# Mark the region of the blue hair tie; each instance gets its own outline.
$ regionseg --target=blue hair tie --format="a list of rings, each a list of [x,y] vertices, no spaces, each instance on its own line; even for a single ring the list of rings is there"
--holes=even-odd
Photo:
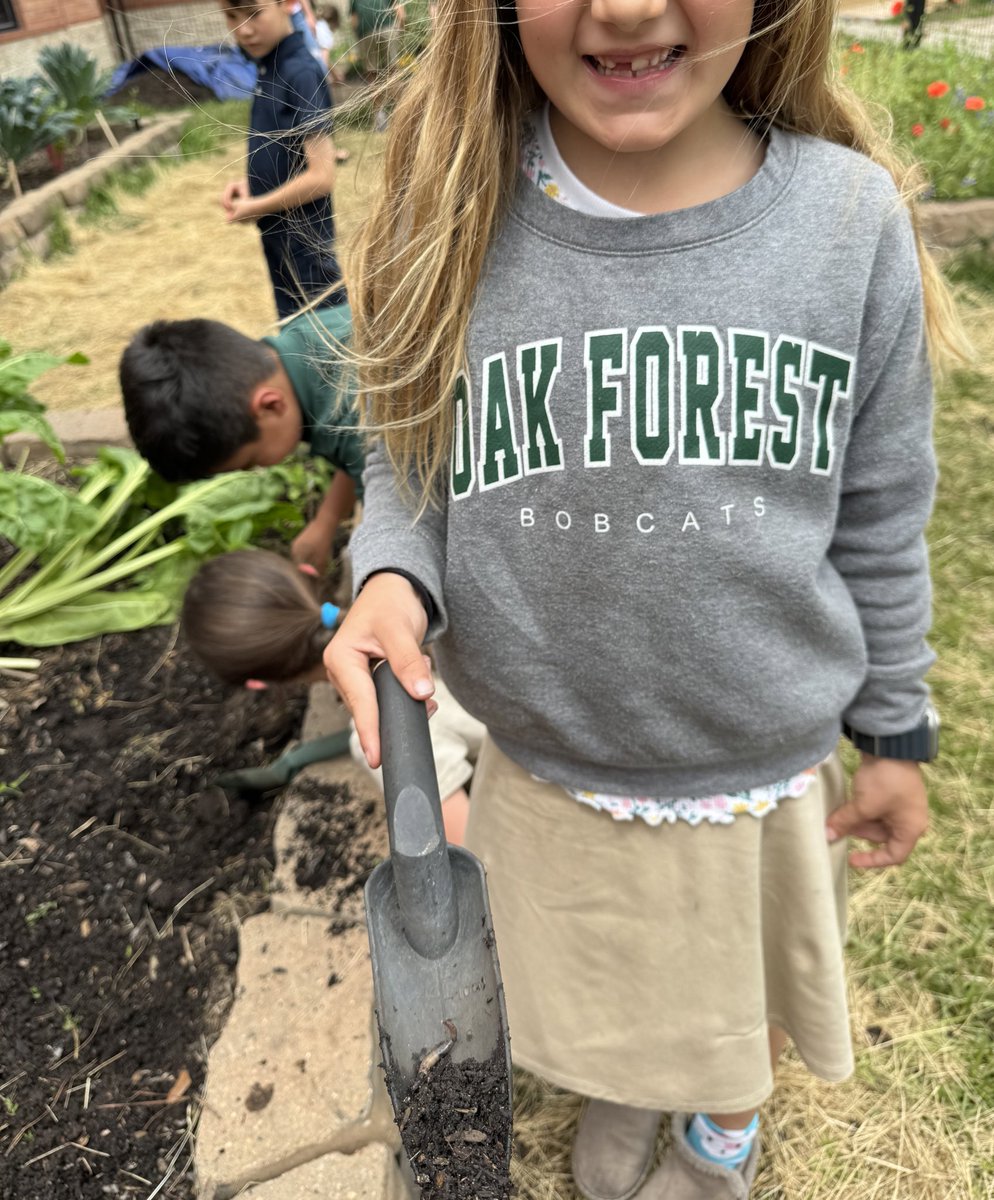
[[[339,607],[330,602],[325,602],[321,604],[320,613],[322,624],[325,628],[330,629],[334,628],[341,611]]]

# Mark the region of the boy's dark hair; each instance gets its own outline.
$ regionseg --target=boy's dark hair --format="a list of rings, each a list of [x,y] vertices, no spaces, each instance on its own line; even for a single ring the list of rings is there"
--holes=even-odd
[[[202,319],[175,321],[159,320],[139,329],[122,355],[119,373],[127,424],[134,444],[157,473],[170,482],[183,482],[211,475],[242,446],[258,437],[260,432],[248,405],[253,388],[273,374],[277,364],[272,349],[220,322]]]

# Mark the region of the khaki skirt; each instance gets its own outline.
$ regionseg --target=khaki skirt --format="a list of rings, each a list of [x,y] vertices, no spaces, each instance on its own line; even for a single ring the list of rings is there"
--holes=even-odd
[[[846,843],[827,844],[824,818],[844,800],[844,775],[836,756],[823,763],[809,789],[761,818],[743,814],[731,825],[648,825],[643,821],[622,822],[578,803],[557,785],[537,781],[486,738],[473,781],[467,844],[485,863],[504,987],[514,1063],[581,1095],[663,1111],[735,1112],[759,1105],[773,1090],[767,1026],[787,1031],[811,1072],[831,1082],[847,1077],[853,1065],[843,969],[846,887]]]

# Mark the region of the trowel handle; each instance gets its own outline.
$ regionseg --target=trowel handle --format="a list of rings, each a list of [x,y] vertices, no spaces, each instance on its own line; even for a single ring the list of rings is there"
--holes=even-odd
[[[425,702],[414,700],[404,689],[385,660],[376,666],[373,674],[379,707],[383,782],[394,881],[405,933],[413,949],[425,957],[435,959],[450,949],[458,931],[458,915],[443,823]]]

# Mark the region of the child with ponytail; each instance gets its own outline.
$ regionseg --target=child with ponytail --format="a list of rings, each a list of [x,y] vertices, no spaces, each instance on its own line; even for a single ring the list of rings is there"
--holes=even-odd
[[[308,564],[294,564],[279,554],[263,550],[240,550],[223,554],[202,564],[185,592],[181,619],[183,632],[192,651],[219,679],[236,686],[265,687],[269,683],[313,682],[327,679],[321,657],[340,621],[341,609],[325,597],[327,588]],[[467,714],[448,693],[441,681],[436,679],[436,710],[430,725],[446,835],[451,844],[461,845],[468,813],[468,788],[484,731],[482,725]],[[353,759],[369,769],[354,731],[350,742]],[[369,772],[382,791],[382,776],[378,770]]]

